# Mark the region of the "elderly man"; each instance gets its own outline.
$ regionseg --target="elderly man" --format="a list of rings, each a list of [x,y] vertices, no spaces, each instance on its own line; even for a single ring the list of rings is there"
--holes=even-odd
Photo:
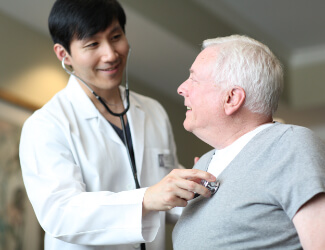
[[[220,185],[218,190],[210,199],[200,196],[189,202],[173,231],[174,250],[187,249],[303,249],[325,249],[325,145],[309,129],[292,125],[286,125],[273,121],[273,115],[277,108],[279,99],[283,86],[283,71],[280,63],[267,46],[246,36],[233,35],[228,37],[205,40],[202,51],[197,57],[190,70],[190,77],[178,89],[178,93],[184,97],[187,109],[184,127],[215,149],[202,156],[194,168],[208,171],[218,178]]]

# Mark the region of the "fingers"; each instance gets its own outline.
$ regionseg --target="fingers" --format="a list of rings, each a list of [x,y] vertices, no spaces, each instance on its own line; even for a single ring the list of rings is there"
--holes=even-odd
[[[201,180],[202,179],[196,180],[189,180],[179,179],[176,185],[178,186],[177,195],[187,200],[193,199],[195,193],[199,194],[207,198],[211,196],[211,193],[207,188],[200,184]],[[186,194],[183,192],[186,191]]]
[[[174,169],[170,174],[174,175],[180,178],[190,180],[201,180],[203,179],[209,182],[211,182],[216,181],[216,177],[209,173],[208,172],[196,169]]]
[[[193,199],[195,193],[199,194],[205,197],[210,197],[211,195],[210,191],[199,183],[202,179],[206,180],[210,182],[217,180],[213,175],[207,172],[201,170],[195,169],[175,169],[168,175],[158,183],[154,186],[150,187],[146,190],[143,202],[143,211],[145,212],[151,210],[165,211],[177,206],[183,207],[187,205],[187,201]]]
[[[196,169],[175,169],[166,177],[166,182],[168,182],[171,186],[175,185],[174,194],[180,197],[185,198],[188,196],[182,197],[181,194],[184,195],[184,189],[188,192],[195,193],[199,194],[205,197],[210,197],[211,194],[209,190],[200,184],[200,183],[202,179],[208,181],[208,182],[212,182],[216,181],[216,177],[209,173],[208,172]],[[192,198],[194,197],[190,197],[190,198],[185,200],[193,199]]]
[[[200,157],[194,157],[194,165],[198,162],[199,158]]]
[[[173,183],[176,187],[174,190],[175,195],[179,196],[180,197],[185,198],[189,195],[182,197],[181,194],[185,195],[184,194],[183,190],[186,190],[187,192],[200,194],[201,195],[205,197],[209,197],[211,196],[211,192],[206,188],[200,184],[202,179],[207,181],[210,182],[214,182],[217,178],[208,172],[196,169],[175,169],[166,177],[166,182],[168,182],[172,187]],[[191,193],[191,197],[185,200],[193,199],[192,195]]]

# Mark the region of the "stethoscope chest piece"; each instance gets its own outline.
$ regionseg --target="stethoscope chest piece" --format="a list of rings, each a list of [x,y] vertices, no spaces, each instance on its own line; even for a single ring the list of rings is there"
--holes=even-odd
[[[220,182],[218,181],[213,182],[209,182],[205,180],[201,180],[200,184],[207,188],[211,193],[211,196],[215,194],[218,190],[220,185]],[[195,192],[194,198],[196,198],[200,196],[200,194],[196,193]]]
[[[202,185],[208,189],[210,189],[208,190],[212,193],[210,194],[213,195],[218,191],[220,184],[220,182],[218,181],[213,182],[209,182],[205,180],[201,180],[201,185]]]

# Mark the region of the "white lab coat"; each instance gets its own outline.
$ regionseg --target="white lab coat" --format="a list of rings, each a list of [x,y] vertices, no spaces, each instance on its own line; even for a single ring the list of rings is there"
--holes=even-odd
[[[140,241],[154,242],[147,243],[147,250],[155,250],[164,249],[165,233],[165,212],[153,212],[142,219],[142,202],[145,188],[136,190],[125,146],[111,126],[99,112],[81,88],[74,77],[70,77],[67,87],[56,95],[41,109],[35,112],[25,123],[23,127],[20,144],[20,157],[23,177],[28,195],[40,223],[46,233],[45,240],[45,249],[65,250],[106,249],[123,250],[138,248]],[[153,99],[130,92],[130,107],[127,116],[132,136],[136,165],[141,187],[148,187],[158,182],[174,168],[178,167],[175,144],[169,120],[166,113],[160,104]]]

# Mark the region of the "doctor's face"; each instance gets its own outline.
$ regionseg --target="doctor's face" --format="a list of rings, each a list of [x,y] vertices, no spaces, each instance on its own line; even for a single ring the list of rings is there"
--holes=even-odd
[[[69,61],[76,75],[85,81],[96,92],[100,93],[101,91],[110,90],[118,87],[122,81],[124,68],[126,64],[129,48],[127,39],[118,21],[114,21],[105,31],[98,33],[91,37],[80,40],[75,39],[71,42],[70,47],[71,52],[70,61]]]
[[[186,118],[183,124],[186,130],[193,133],[198,137],[202,139],[211,131],[214,131],[220,120],[222,118],[223,96],[224,91],[220,83],[217,83],[213,73],[213,69],[217,54],[217,47],[208,47],[201,52],[197,57],[190,69],[190,77],[178,87],[178,94],[184,96],[184,105],[187,107]]]

